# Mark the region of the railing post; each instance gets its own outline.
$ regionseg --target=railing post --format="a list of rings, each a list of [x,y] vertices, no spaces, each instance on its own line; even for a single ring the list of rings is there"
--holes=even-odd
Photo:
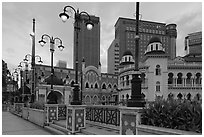
[[[58,119],[58,115],[56,114],[58,114],[57,110],[58,112],[57,108],[58,110],[57,106],[59,105],[55,104],[45,104],[46,112],[46,120],[47,124],[51,122],[53,122],[53,120],[57,120]]]
[[[142,108],[140,107],[120,107],[120,135],[138,135],[138,128],[137,128],[140,123],[141,120],[140,115],[141,117],[141,112]]]
[[[79,130],[86,127],[86,116],[85,118],[86,110],[85,108],[87,107],[84,105],[70,105],[68,106],[67,107],[66,123],[66,129],[70,132],[68,133],[74,134],[81,131]]]

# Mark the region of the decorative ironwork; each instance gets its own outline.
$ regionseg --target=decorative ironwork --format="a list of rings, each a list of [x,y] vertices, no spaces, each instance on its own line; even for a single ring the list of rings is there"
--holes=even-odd
[[[120,125],[120,113],[119,108],[115,107],[110,107],[104,108],[104,106],[87,106],[86,109],[86,120],[102,123],[118,126]]]
[[[58,119],[66,119],[66,105],[59,105],[58,108]]]

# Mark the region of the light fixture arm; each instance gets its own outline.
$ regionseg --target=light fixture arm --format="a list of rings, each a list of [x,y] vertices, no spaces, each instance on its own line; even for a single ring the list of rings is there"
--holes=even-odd
[[[77,13],[75,9],[71,6],[65,6],[64,8],[64,12],[66,12],[68,11],[65,9],[70,8],[75,12],[75,15]]]

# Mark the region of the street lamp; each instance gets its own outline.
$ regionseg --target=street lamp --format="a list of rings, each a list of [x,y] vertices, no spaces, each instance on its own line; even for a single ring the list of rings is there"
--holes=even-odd
[[[74,17],[75,23],[74,30],[76,34],[76,49],[75,66],[75,82],[73,92],[73,99],[71,103],[71,105],[81,105],[82,103],[82,99],[80,102],[79,97],[79,90],[80,92],[78,81],[78,39],[79,39],[78,37],[80,29],[80,24],[79,24],[81,21],[82,20],[81,17],[83,14],[88,16],[88,21],[85,23],[88,30],[91,30],[94,26],[93,22],[91,20],[90,15],[86,12],[85,11],[79,12],[79,9],[77,9],[77,11],[71,6],[65,6],[63,12],[59,14],[59,16],[62,20],[64,22],[70,18],[70,15],[66,14],[68,13],[68,10],[66,9],[70,9],[74,11]]]
[[[64,46],[62,44],[62,40],[59,38],[58,37],[54,38],[49,36],[50,35],[45,34],[43,36],[42,34],[41,40],[39,42],[42,47],[46,44],[45,37],[49,38],[50,42],[50,46],[51,58],[51,91],[50,93],[54,92],[53,91],[53,78],[54,74],[53,61],[53,56],[55,49],[54,50],[55,41],[58,40],[60,45],[58,47],[60,50],[61,52],[64,48]],[[50,103],[49,101],[50,104],[56,103],[54,99],[53,101],[51,97],[50,99]]]
[[[139,56],[138,57],[139,49],[139,36],[138,32],[139,24],[139,2],[137,2],[136,5],[136,28],[135,45],[135,73],[133,74],[133,78],[131,82],[132,83],[131,86],[132,84],[131,91],[131,100],[130,98],[127,102],[127,107],[144,107],[145,103],[145,101],[142,94],[141,93],[141,85],[142,81],[140,77],[139,69],[138,64],[139,64],[138,60]]]
[[[31,64],[31,70],[32,68],[32,55],[28,54],[24,56],[26,57],[22,60],[26,62],[25,68],[26,74],[26,83],[28,83],[27,80],[28,68],[28,64]],[[38,63],[42,64],[40,63],[44,63],[43,62],[40,56],[38,55],[37,55],[34,57],[39,59],[38,62]],[[31,58],[31,63],[28,63],[29,59],[28,57],[30,56],[31,57],[30,60]],[[36,64],[36,63],[35,62],[35,64]]]
[[[22,64],[23,62],[26,66],[26,62],[22,61],[21,61],[18,66],[18,67],[20,70],[20,80],[22,92],[22,103],[24,100],[24,90],[25,84],[23,76],[23,71],[22,66],[23,68]],[[27,75],[26,78],[27,80]]]
[[[29,61],[28,58],[29,56],[32,57],[32,55],[28,54],[27,54],[23,60],[27,62]],[[35,58],[39,58],[39,62],[38,60],[39,63],[43,63],[43,62],[40,56],[38,55],[36,55]]]

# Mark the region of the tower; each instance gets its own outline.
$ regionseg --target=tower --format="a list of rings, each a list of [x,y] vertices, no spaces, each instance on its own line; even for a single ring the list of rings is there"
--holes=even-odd
[[[170,39],[169,44],[169,53],[170,59],[174,59],[176,56],[176,45],[177,31],[176,29],[177,25],[175,24],[169,24],[167,25],[166,26],[166,34],[169,35]]]
[[[80,72],[82,67],[81,64],[83,58],[84,58],[86,62],[86,66],[96,66],[94,67],[98,68],[98,63],[100,60],[100,21],[99,17],[94,16],[90,16],[91,20],[94,24],[94,28],[93,26],[92,30],[88,30],[86,26],[86,22],[88,19],[89,18],[85,15],[81,15],[80,29],[78,43],[79,41],[78,54],[78,69]],[[74,46],[74,55],[73,62],[74,70],[75,68],[76,49],[75,47],[77,46]],[[76,34],[74,34],[74,45],[76,44]]]
[[[148,91],[146,95],[149,100],[150,101],[154,101],[155,97],[161,96],[160,97],[164,96],[164,98],[166,98],[168,94],[167,91],[168,91],[167,82],[167,69],[168,57],[162,44],[161,40],[157,37],[152,37],[154,38],[151,38],[146,48],[145,55],[146,56],[145,63],[148,67],[149,66],[147,75],[148,79]]]
[[[143,20],[139,20],[139,54],[138,56],[139,62],[144,62],[142,61],[146,58],[145,57],[144,53],[148,44],[149,40],[153,37],[157,36],[161,41],[167,55],[169,55],[168,59],[172,59],[177,56],[176,55],[176,37],[177,35],[176,24],[168,24],[157,22]],[[113,57],[119,57],[120,61],[123,55],[123,54],[126,50],[130,50],[132,53],[135,60],[134,54],[135,56],[135,19],[125,18],[119,17],[115,25],[115,38],[111,44],[110,49],[112,49],[113,50],[108,50],[108,52],[112,52],[113,53],[107,53],[115,56]],[[115,61],[116,62],[111,61],[114,63],[109,63],[108,66],[109,70],[107,71],[112,72],[113,70],[116,74],[117,70],[118,69],[113,69],[119,64]],[[114,51],[113,49],[113,45],[112,45],[116,40],[117,42],[118,47],[114,47],[115,49]],[[114,54],[117,49],[119,49],[118,54],[114,55]],[[107,59],[109,60],[113,60],[115,58],[111,57]]]

